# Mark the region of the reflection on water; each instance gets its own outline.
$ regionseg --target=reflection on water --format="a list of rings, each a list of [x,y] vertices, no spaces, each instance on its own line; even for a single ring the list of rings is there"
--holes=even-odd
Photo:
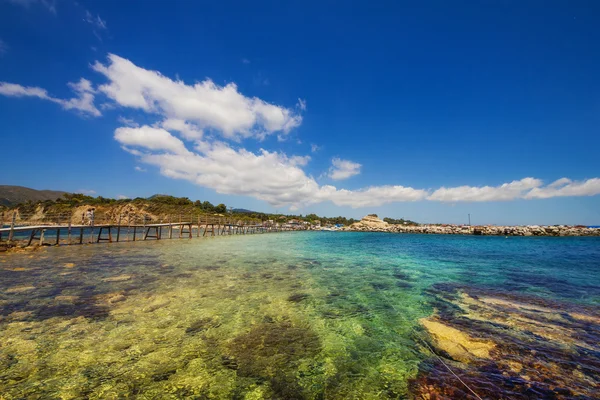
[[[307,398],[384,398],[456,396],[467,390],[433,356],[428,345],[483,395],[537,393],[538,397],[567,398],[572,395],[593,396],[589,388],[599,384],[598,316],[592,306],[597,306],[600,241],[568,238],[550,241],[512,241],[424,236],[298,232],[267,235],[49,248],[35,253],[4,255],[0,260],[0,390],[5,399],[86,398]],[[447,332],[464,339],[459,344],[443,339]],[[568,279],[559,279],[564,268],[569,270]],[[544,279],[534,279],[539,270],[544,270]],[[553,386],[542,383],[549,378],[557,382]]]

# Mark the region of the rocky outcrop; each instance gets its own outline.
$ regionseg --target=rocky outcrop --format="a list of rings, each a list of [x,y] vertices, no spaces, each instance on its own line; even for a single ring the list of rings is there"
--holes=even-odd
[[[379,219],[377,215],[372,214],[364,217],[360,221],[355,223],[350,226],[350,230],[371,231],[371,230],[375,231],[382,230],[384,231],[390,229],[390,225],[386,222]]]
[[[372,215],[365,217],[360,221],[342,229],[348,231],[403,233],[444,234],[483,235],[510,236],[600,236],[600,228],[590,228],[579,226],[568,226],[564,225],[550,226],[540,226],[536,225],[528,226],[477,226],[455,225],[391,225]]]

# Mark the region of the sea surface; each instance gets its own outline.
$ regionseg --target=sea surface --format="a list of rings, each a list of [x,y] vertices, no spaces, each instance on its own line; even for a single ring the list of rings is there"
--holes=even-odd
[[[600,238],[556,238],[453,236],[336,232],[287,232],[281,233],[105,244],[46,247],[39,251],[0,255],[0,399],[230,399],[383,399],[387,398],[600,399]]]

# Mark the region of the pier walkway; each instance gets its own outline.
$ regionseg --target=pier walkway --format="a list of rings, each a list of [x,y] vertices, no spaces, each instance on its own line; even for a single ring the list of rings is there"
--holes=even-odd
[[[125,221],[120,215],[115,223],[104,216],[98,224],[93,218],[87,222],[83,215],[81,224],[71,224],[72,216],[64,217],[45,218],[55,221],[37,221],[33,223],[22,216],[13,215],[10,226],[0,227],[0,242],[19,243],[29,246],[33,244],[46,245],[64,245],[92,243],[171,239],[175,237],[180,239],[197,237],[235,235],[258,234],[294,230],[287,227],[264,223],[260,221],[244,221],[228,218],[209,216],[197,216],[194,223],[191,215],[187,221],[181,218],[164,217],[168,222],[145,221],[147,219],[129,218]]]

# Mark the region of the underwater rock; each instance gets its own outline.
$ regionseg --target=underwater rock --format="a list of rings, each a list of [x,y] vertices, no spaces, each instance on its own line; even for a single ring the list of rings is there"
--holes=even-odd
[[[485,398],[535,399],[596,399],[600,382],[600,312],[592,307],[549,300],[541,297],[513,292],[504,292],[497,288],[488,288],[463,285],[441,284],[436,286],[429,292],[434,296],[433,303],[438,311],[436,316],[421,320],[429,334],[431,346],[437,355],[454,359],[443,362],[435,356],[421,364],[419,376],[410,384],[414,397],[424,399],[445,398],[476,398],[463,382],[479,396]],[[453,372],[448,371],[448,363]]]
[[[112,304],[124,301],[126,300],[126,296],[125,296],[122,294],[117,294],[108,298],[108,303]]]
[[[468,362],[476,358],[490,358],[490,351],[496,346],[492,343],[487,341],[474,340],[473,338],[457,329],[430,318],[424,318],[419,321],[434,339],[436,347],[450,355],[453,359],[464,362]]]
[[[36,289],[36,287],[32,286],[14,286],[16,287],[12,287],[5,290],[5,293],[12,294],[23,293],[32,291]]]
[[[105,278],[102,279],[103,282],[119,282],[131,280],[133,276],[131,275],[124,274],[122,275],[121,275]]]

